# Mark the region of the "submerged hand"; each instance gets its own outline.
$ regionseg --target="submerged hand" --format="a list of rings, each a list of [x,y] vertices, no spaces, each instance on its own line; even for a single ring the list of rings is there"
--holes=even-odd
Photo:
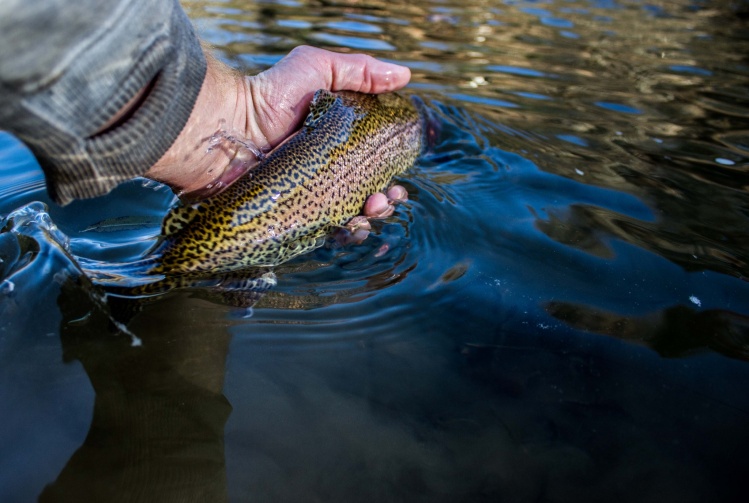
[[[218,129],[220,121],[224,121],[227,132],[248,139],[264,152],[272,149],[295,131],[308,112],[309,104],[316,90],[325,89],[333,91],[348,90],[372,93],[389,92],[403,87],[411,77],[408,68],[380,61],[365,55],[340,54],[305,46],[296,48],[269,70],[252,77],[243,77],[216,60],[209,59],[207,74],[190,119],[170,150],[145,175],[163,182],[180,194],[190,198],[204,197],[234,181],[257,161],[251,153],[235,144],[223,145],[221,149],[207,150],[208,140]]]
[[[399,185],[393,185],[385,193],[378,192],[368,197],[366,201],[361,215],[355,217],[350,221],[346,225],[341,231],[336,234],[336,240],[343,245],[362,242],[367,238],[371,229],[370,219],[384,218],[393,214],[395,210],[395,204],[407,201],[408,197],[406,189]]]

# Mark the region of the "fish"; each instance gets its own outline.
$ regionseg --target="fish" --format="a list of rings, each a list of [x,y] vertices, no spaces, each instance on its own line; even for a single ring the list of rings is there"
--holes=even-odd
[[[311,101],[309,113],[298,131],[274,149],[253,168],[220,193],[193,204],[179,203],[164,217],[158,242],[142,259],[130,264],[103,264],[86,261],[84,267],[95,282],[110,291],[114,289],[127,296],[150,296],[177,288],[208,288],[251,300],[238,303],[249,306],[263,292],[277,283],[272,268],[323,245],[326,238],[360,213],[368,196],[386,189],[393,177],[412,167],[426,144],[430,144],[429,112],[418,98],[392,93],[374,95],[354,92],[318,90]]]
[[[170,211],[162,223],[162,240],[154,252],[160,256],[151,273],[168,275],[222,273],[253,267],[270,267],[279,265],[322,245],[325,237],[360,213],[367,197],[386,188],[394,176],[412,167],[422,149],[423,139],[422,117],[416,103],[398,92],[376,95],[342,91],[317,90],[312,100],[309,113],[299,130],[271,152],[265,159],[222,192],[196,204],[183,204]]]

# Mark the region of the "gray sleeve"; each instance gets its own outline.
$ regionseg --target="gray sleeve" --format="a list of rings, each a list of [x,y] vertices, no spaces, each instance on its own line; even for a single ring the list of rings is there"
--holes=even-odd
[[[105,194],[121,181],[142,175],[168,150],[187,122],[205,77],[206,61],[193,27],[177,0],[0,0],[0,128],[12,132],[28,145],[44,169],[50,195],[64,205],[72,200]],[[146,99],[125,123],[99,135],[94,134],[143,88],[151,84]]]

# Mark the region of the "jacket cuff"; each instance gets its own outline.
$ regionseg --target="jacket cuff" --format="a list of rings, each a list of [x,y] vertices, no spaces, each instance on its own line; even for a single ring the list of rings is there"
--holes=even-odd
[[[143,21],[149,14],[148,9],[135,7],[121,11],[122,19],[113,20],[111,31],[94,40],[64,71],[59,78],[46,88],[24,97],[22,107],[27,110],[19,115],[13,130],[34,152],[45,172],[49,194],[57,202],[64,205],[75,199],[104,195],[122,181],[143,175],[172,145],[188,121],[206,75],[206,59],[190,21],[176,1],[161,3],[162,11],[171,5],[171,11],[158,13],[150,12],[151,20]],[[94,134],[142,89],[151,84],[150,91],[135,112],[122,124],[99,135]]]

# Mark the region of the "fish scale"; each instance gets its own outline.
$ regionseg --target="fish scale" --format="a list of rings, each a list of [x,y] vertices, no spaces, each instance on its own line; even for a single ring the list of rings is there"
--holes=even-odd
[[[224,273],[246,268],[278,265],[319,246],[324,237],[359,214],[368,196],[385,189],[395,175],[412,166],[422,147],[422,118],[411,100],[396,93],[377,95],[319,90],[310,105],[310,112],[300,130],[275,149],[257,166],[221,193],[195,205],[177,207],[165,218],[162,229],[163,239],[154,252],[161,256],[151,273],[170,275],[197,273]]]

